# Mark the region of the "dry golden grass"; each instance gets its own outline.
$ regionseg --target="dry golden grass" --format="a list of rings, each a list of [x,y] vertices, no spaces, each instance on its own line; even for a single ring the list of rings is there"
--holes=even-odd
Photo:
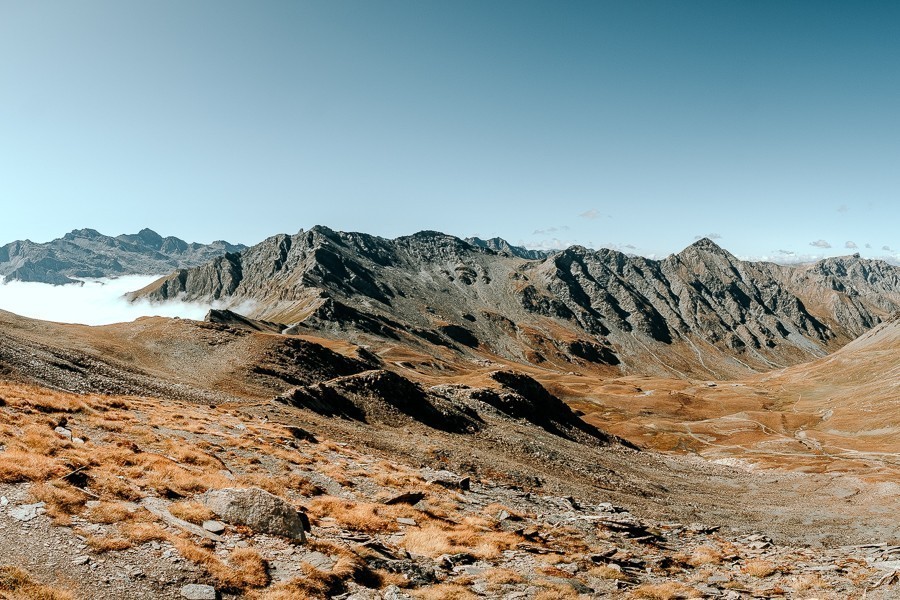
[[[125,430],[125,424],[118,419],[107,416],[109,417],[100,419],[94,421],[95,426],[110,432],[121,432]]]
[[[139,473],[139,481],[151,488],[161,495],[166,496],[184,497],[214,489],[229,486],[232,482],[216,472],[190,471],[160,457],[159,459],[148,459]]]
[[[134,516],[132,511],[122,504],[118,502],[102,502],[97,506],[92,508],[88,511],[87,518],[94,523],[111,524],[121,523],[130,519]]]
[[[526,518],[527,514],[499,503],[491,503],[484,507],[482,514],[494,520],[500,512],[504,511],[508,513],[513,520],[520,520]]]
[[[88,498],[84,493],[60,481],[56,481],[48,484],[34,484],[29,490],[30,495],[37,501],[46,502],[48,511],[55,509],[64,514],[75,514],[81,510]]]
[[[466,525],[450,525],[426,523],[419,529],[408,530],[402,544],[410,552],[427,556],[434,558],[443,554],[451,554],[463,552],[467,552],[479,558],[494,558],[500,555],[503,551],[514,547],[520,541],[515,535],[505,532],[485,531]]]
[[[258,592],[250,597],[256,600],[308,600],[326,598],[339,594],[344,588],[345,582],[359,578],[364,571],[364,564],[357,557],[340,556],[332,571],[326,572],[315,568],[305,563],[300,566],[304,576],[277,584],[262,592]]]
[[[457,584],[438,584],[420,589],[413,592],[413,597],[423,600],[474,600],[480,597],[464,586]]]
[[[374,503],[353,501],[329,496],[321,496],[310,501],[306,506],[306,510],[309,516],[314,519],[325,517],[330,517],[346,528],[361,532],[374,533],[389,531],[395,531],[397,527],[394,514],[399,507],[387,506]]]
[[[352,487],[356,484],[347,475],[346,465],[332,464],[327,464],[319,467],[319,472],[336,482],[343,487]]]
[[[492,568],[484,572],[482,576],[489,583],[498,585],[511,584],[517,584],[525,582],[527,580],[519,573],[507,568]]]
[[[134,484],[113,475],[107,472],[97,471],[92,477],[91,486],[95,493],[105,497],[110,497],[122,500],[131,501],[138,501],[145,495]]]
[[[75,413],[84,411],[87,407],[85,401],[78,396],[29,386],[19,386],[21,393],[18,397],[8,398],[10,405],[28,408],[44,413]],[[33,390],[39,390],[38,394]]]
[[[234,569],[239,573],[244,587],[264,587],[270,583],[270,579],[266,562],[256,550],[252,548],[236,548],[231,553],[228,560]]]
[[[163,541],[168,540],[171,536],[167,531],[160,526],[154,523],[137,522],[135,523],[125,523],[120,526],[119,530],[125,538],[138,545],[152,541]]]
[[[769,577],[778,571],[777,566],[772,562],[762,559],[750,559],[745,561],[741,568],[742,572],[753,577],[762,578]]]
[[[196,444],[188,444],[184,439],[166,439],[164,445],[164,453],[178,462],[189,465],[218,469],[222,468],[222,463],[218,459],[203,452],[198,449]]]
[[[119,537],[109,537],[103,536],[85,535],[85,542],[95,553],[103,553],[111,551],[119,551],[128,549],[133,545],[131,541],[127,539]]]
[[[217,582],[218,586],[225,590],[232,591],[239,591],[267,586],[270,581],[266,564],[257,551],[251,548],[236,548],[229,557],[230,566],[222,561],[212,552],[180,537],[173,537],[169,540],[176,548],[182,557],[200,567]]]
[[[544,589],[535,594],[534,600],[581,600],[582,596],[577,593],[571,586],[558,584],[553,582],[538,580],[533,583],[540,586]]]
[[[631,591],[630,598],[636,598],[654,600],[670,600],[692,598],[697,597],[699,594],[696,590],[682,583],[673,581],[654,584],[648,583],[638,586]]]
[[[612,565],[599,565],[590,568],[587,572],[587,575],[593,577],[610,580],[629,580],[630,578],[619,567]]]
[[[9,449],[0,454],[0,483],[14,483],[30,481],[45,481],[51,477],[65,475],[65,468],[52,458],[29,451]]]
[[[20,447],[45,456],[51,456],[55,455],[70,443],[55,432],[49,423],[48,425],[29,425],[24,428],[23,433],[16,441],[16,445]]]
[[[555,566],[543,566],[541,567],[537,567],[536,571],[541,574],[547,576],[559,578],[570,578],[573,576],[568,572],[563,570]]]
[[[168,508],[172,515],[185,521],[200,525],[207,520],[213,519],[215,515],[207,506],[201,503],[192,501],[173,502]]]
[[[0,598],[12,600],[73,600],[74,596],[71,592],[61,590],[35,582],[29,573],[17,567],[9,566],[0,566]]]
[[[694,567],[700,567],[706,565],[719,565],[724,561],[725,555],[720,549],[711,546],[706,545],[695,548],[690,554],[680,553],[675,556],[675,559],[688,564]]]
[[[322,494],[324,490],[304,477],[295,473],[288,472],[274,476],[262,473],[250,473],[238,476],[236,482],[243,486],[261,488],[275,495],[283,495],[285,488],[294,491],[301,495],[310,497]]]
[[[821,575],[813,573],[815,574],[804,574],[791,578],[790,583],[791,587],[797,592],[828,589],[831,585],[821,577]]]

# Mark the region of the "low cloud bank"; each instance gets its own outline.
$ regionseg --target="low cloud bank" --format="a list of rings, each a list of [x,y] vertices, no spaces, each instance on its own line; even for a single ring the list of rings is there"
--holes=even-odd
[[[60,322],[99,325],[132,321],[143,316],[177,317],[202,320],[211,306],[207,304],[172,301],[158,304],[142,301],[131,303],[123,298],[123,294],[143,288],[156,280],[160,276],[125,276],[117,278],[85,279],[83,285],[74,284],[59,286],[40,283],[12,281],[4,284],[0,277],[0,309],[31,318]]]

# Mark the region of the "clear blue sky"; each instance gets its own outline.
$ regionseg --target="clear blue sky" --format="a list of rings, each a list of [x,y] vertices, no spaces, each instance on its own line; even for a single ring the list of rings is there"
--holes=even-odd
[[[0,1],[0,244],[23,237],[43,242],[79,226],[114,234],[148,228],[199,242],[220,238],[247,243],[317,224],[393,237],[431,228],[459,235],[499,236],[535,247],[575,242],[590,246],[614,245],[647,255],[675,252],[701,235],[715,234],[719,243],[742,256],[826,255],[852,252],[844,246],[852,241],[865,256],[895,255],[900,246],[900,2],[676,1],[567,2],[429,1],[49,1]]]

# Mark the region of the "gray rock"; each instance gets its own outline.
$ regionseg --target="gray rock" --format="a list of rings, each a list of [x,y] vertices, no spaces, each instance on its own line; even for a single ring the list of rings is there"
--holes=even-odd
[[[63,427],[56,427],[54,430],[57,434],[67,439],[72,440],[73,435],[70,430]]]
[[[301,558],[301,562],[306,563],[317,569],[324,571],[330,571],[336,563],[336,561],[330,557],[320,552],[311,552],[306,554]]]
[[[208,585],[196,584],[189,584],[182,587],[180,591],[182,597],[188,600],[217,600],[217,593],[214,587]]]
[[[45,502],[40,502],[38,503],[18,506],[8,510],[7,514],[12,518],[22,522],[29,522],[45,512]]]
[[[285,537],[300,542],[305,542],[304,522],[306,516],[282,499],[258,488],[239,489],[235,488],[227,488],[208,492],[204,497],[205,504],[217,515],[226,522],[246,526],[256,531]]]
[[[81,555],[72,560],[72,564],[76,566],[84,565],[90,562],[90,557],[86,555]]]
[[[403,592],[400,588],[395,585],[391,585],[382,590],[382,595],[384,600],[410,600],[413,598],[411,596]]]
[[[214,534],[222,534],[225,530],[225,524],[219,521],[213,520],[207,520],[202,523],[202,527],[206,530]]]
[[[404,517],[400,517],[396,519],[399,524],[410,526],[416,526],[417,522],[413,519]]]

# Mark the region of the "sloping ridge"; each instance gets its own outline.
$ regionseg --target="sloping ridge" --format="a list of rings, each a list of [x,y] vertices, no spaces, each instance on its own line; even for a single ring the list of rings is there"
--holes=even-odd
[[[376,422],[396,427],[415,421],[439,430],[452,433],[474,433],[485,427],[490,418],[525,421],[557,436],[592,444],[606,444],[615,443],[636,449],[633,445],[605,433],[585,422],[561,400],[547,391],[539,382],[527,375],[511,371],[495,371],[488,376],[499,387],[474,387],[446,384],[426,388],[394,372],[378,369],[354,374],[311,385],[294,388],[278,396],[276,401],[313,411],[326,416],[336,416],[363,422]]]
[[[706,238],[659,262],[606,249],[595,251],[575,246],[539,260],[528,260],[437,232],[424,232],[391,240],[360,233],[337,232],[319,226],[292,236],[278,235],[238,254],[229,254],[195,268],[178,271],[130,297],[163,301],[175,297],[198,301],[255,302],[249,317],[285,324],[287,332],[320,333],[359,342],[392,340],[415,346],[439,357],[481,358],[491,355],[553,369],[657,374],[722,378],[797,364],[832,352],[900,308],[900,268],[855,257],[826,260],[811,266],[789,267],[769,263],[741,261]]]
[[[820,421],[812,428],[825,444],[831,443],[856,452],[876,452],[880,455],[900,452],[900,347],[900,315],[896,315],[831,355],[816,361],[758,376],[758,384],[791,402],[791,411],[818,415]]]

